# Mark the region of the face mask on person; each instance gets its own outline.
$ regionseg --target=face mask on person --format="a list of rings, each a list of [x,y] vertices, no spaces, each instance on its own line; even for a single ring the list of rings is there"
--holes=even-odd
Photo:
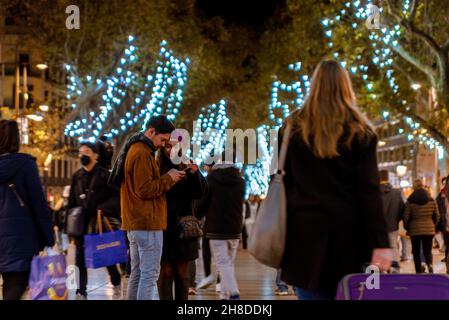
[[[84,166],[86,166],[90,164],[91,162],[91,158],[89,156],[85,155],[81,156],[81,164]]]

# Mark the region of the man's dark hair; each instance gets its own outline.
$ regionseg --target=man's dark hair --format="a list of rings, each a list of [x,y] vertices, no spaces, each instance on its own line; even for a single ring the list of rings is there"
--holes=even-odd
[[[445,182],[447,179],[447,177],[444,177],[441,179],[441,183],[445,183]]]
[[[20,145],[20,137],[18,125],[17,121],[5,120],[0,120],[0,154],[11,153],[15,153],[19,151]]]
[[[147,123],[146,130],[153,128],[155,129],[156,134],[171,134],[175,129],[175,127],[173,123],[164,115],[157,115],[159,116],[155,116],[151,117]]]
[[[84,142],[80,144],[80,147],[85,146],[91,149],[94,153],[98,154],[99,152],[96,144],[94,143],[88,142]]]

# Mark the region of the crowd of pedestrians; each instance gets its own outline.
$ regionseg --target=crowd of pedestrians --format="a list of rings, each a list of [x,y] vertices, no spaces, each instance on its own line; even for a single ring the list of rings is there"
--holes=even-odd
[[[235,259],[240,242],[245,250],[257,217],[261,199],[252,194],[245,202],[245,181],[234,157],[227,160],[225,153],[215,162],[204,163],[204,174],[194,162],[174,163],[172,154],[180,151],[175,140],[170,139],[175,126],[165,115],[157,115],[148,120],[146,129],[131,136],[124,144],[112,167],[113,149],[105,138],[93,143],[82,143],[79,148],[80,168],[73,176],[71,185],[52,217],[43,192],[35,159],[19,152],[19,130],[16,122],[0,120],[0,274],[3,279],[3,300],[19,300],[27,289],[31,259],[43,249],[54,245],[54,229],[57,236],[68,234],[70,242],[76,246],[76,265],[79,271],[77,299],[86,299],[88,278],[84,255],[84,235],[97,233],[99,211],[113,229],[126,231],[129,249],[129,264],[106,266],[115,297],[131,300],[187,300],[188,296],[215,283],[221,299],[239,300],[241,293],[236,277]],[[289,115],[279,133],[281,142],[287,125],[292,127],[286,156],[284,181],[287,201],[287,222],[285,250],[280,268],[276,272],[276,295],[288,295],[290,285],[299,299],[334,299],[339,281],[347,274],[364,272],[367,265],[376,265],[381,271],[400,273],[400,262],[410,258],[407,247],[410,240],[416,273],[434,272],[432,250],[435,233],[442,232],[445,245],[445,261],[448,266],[449,235],[446,214],[448,190],[445,179],[437,198],[433,199],[421,180],[415,180],[411,194],[406,198],[401,190],[391,187],[387,170],[379,172],[376,155],[377,138],[371,123],[358,108],[348,73],[338,62],[327,60],[320,62],[314,73],[309,94],[302,108]],[[204,274],[200,282],[195,279],[195,264],[201,250]],[[129,276],[126,296],[122,296],[122,275]],[[81,227],[76,231],[67,225],[75,216]],[[212,273],[211,260],[215,261],[216,271]]]

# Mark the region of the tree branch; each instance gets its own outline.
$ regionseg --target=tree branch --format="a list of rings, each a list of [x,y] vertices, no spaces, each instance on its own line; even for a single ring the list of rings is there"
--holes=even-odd
[[[414,20],[416,13],[416,9],[418,5],[419,0],[413,0],[411,4],[410,5],[410,14],[409,19],[410,21],[414,21]]]
[[[391,5],[388,0],[386,3],[387,5],[387,10],[397,21],[403,27],[412,34],[423,41],[431,50],[437,57],[440,50],[440,46],[432,36],[420,29],[416,27],[414,23],[414,19],[416,15],[416,9],[418,0],[414,0],[412,4],[410,15],[408,20],[404,19]]]
[[[396,46],[391,45],[390,47],[396,52],[403,58],[411,64],[415,66],[417,68],[427,76],[432,86],[436,87],[436,83],[437,83],[434,72],[431,67],[428,66],[423,63],[413,56],[407,51],[398,43]]]
[[[447,54],[448,54],[449,50],[449,40],[448,40],[441,46],[441,50]]]
[[[397,104],[390,104],[389,107],[398,112],[410,118],[414,121],[420,124],[421,127],[427,130],[427,132],[443,146],[446,151],[449,151],[449,142],[446,136],[438,129],[428,121],[421,116],[412,111],[416,105],[410,105],[407,107]]]

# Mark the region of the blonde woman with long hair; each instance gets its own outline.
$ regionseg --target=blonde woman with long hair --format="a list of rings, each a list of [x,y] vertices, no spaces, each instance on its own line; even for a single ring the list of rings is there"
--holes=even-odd
[[[288,220],[287,227],[286,248],[282,266],[282,279],[292,285],[299,299],[334,299],[338,282],[347,274],[364,272],[368,264],[375,264],[382,270],[389,270],[392,256],[382,208],[376,153],[377,139],[373,128],[357,106],[348,72],[335,61],[322,61],[315,70],[311,84],[310,92],[303,107],[288,118],[292,125],[292,132],[289,144],[285,167],[286,173],[284,179],[286,185]]]

